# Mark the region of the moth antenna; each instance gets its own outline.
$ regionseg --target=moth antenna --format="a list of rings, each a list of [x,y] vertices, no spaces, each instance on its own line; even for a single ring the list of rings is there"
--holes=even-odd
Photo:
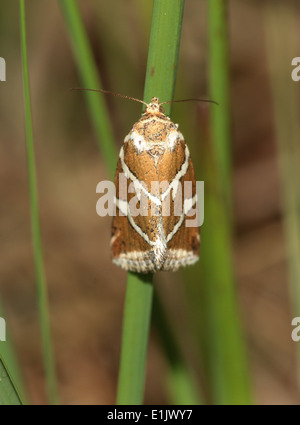
[[[114,96],[123,98],[135,101],[143,104],[147,106],[149,105],[145,102],[139,99],[125,95],[124,95],[106,90],[100,89],[81,88],[71,88],[71,90],[90,91],[98,92],[106,94],[110,94]]]
[[[218,105],[219,105],[219,103],[213,100],[207,99],[189,98],[191,99],[174,100],[163,102],[159,104],[161,105],[169,103],[177,103],[181,102],[194,101],[203,102],[212,103]]]

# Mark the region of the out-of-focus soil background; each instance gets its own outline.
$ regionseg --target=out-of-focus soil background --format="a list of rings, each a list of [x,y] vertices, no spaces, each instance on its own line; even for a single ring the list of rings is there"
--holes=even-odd
[[[98,181],[108,178],[107,169],[99,153],[84,99],[81,93],[68,90],[80,85],[66,29],[57,1],[27,1],[28,47],[42,234],[61,402],[69,404],[112,404],[115,400],[126,274],[111,264],[109,249],[110,219],[97,217],[95,209],[97,197],[95,190]],[[288,281],[285,242],[283,235],[278,166],[270,94],[270,83],[267,69],[261,3],[254,1],[231,1],[230,6],[230,57],[233,128],[234,197],[236,226],[235,257],[239,301],[247,342],[255,404],[295,404],[299,402],[296,380],[296,343],[291,340],[291,313]],[[18,3],[4,0],[0,20],[0,54],[7,61],[7,81],[1,84],[0,118],[1,122],[0,147],[0,295],[31,402],[38,405],[46,401],[41,353],[30,228],[28,185],[24,130]],[[136,7],[135,1],[95,2],[79,1],[104,88],[142,98],[151,13],[151,6]],[[178,82],[178,97],[197,97],[206,92],[206,69],[205,4],[194,0],[187,0],[185,9]],[[150,340],[145,403],[167,403],[163,380],[166,367],[156,334],[152,331]],[[140,114],[140,106],[114,98],[107,98],[118,146]],[[188,309],[180,304],[183,292],[181,279],[163,273],[158,283],[175,328],[182,329],[181,318],[176,315],[176,308]],[[181,110],[188,111],[196,121],[198,105],[176,107],[176,118],[184,132],[186,124],[180,118]],[[109,32],[113,20],[114,31]]]

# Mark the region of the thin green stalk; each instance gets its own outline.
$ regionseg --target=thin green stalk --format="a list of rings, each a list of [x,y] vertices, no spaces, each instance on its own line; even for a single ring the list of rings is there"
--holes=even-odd
[[[141,275],[128,272],[127,287],[124,312],[122,342],[118,387],[117,404],[142,404],[143,400],[144,388],[145,366],[146,360],[151,313],[152,299],[153,293],[152,274]]]
[[[202,151],[202,171],[205,176],[205,221],[201,231],[201,258],[200,262],[201,276],[201,286],[199,299],[201,312],[199,314],[200,327],[202,327],[205,368],[210,389],[211,400],[213,404],[247,404],[251,402],[247,361],[245,349],[245,342],[241,327],[241,318],[238,310],[232,252],[232,242],[231,229],[225,207],[224,194],[220,185],[220,176],[214,155],[209,146]],[[199,304],[193,307],[199,309]]]
[[[207,376],[210,388],[211,401],[215,404],[247,404],[251,402],[247,361],[241,326],[241,319],[238,311],[232,253],[231,193],[231,183],[230,179],[231,169],[230,122],[231,118],[229,104],[229,87],[227,18],[226,14],[227,4],[224,0],[210,0],[208,4],[209,42],[209,77],[210,97],[220,103],[220,106],[214,106],[210,108],[210,122],[208,130],[208,142],[203,143],[200,159],[202,177],[205,182],[205,222],[201,229],[201,257],[200,264],[202,281],[201,312],[199,316],[199,321],[204,322],[203,339],[204,354]]]
[[[168,322],[156,292],[154,293],[153,312],[154,323],[163,347],[164,347],[168,361],[167,386],[169,397],[172,403],[178,405],[195,405],[199,404],[202,398],[196,382],[196,378],[192,376],[185,363],[174,335],[171,331],[171,327]]]
[[[18,392],[17,387],[9,372],[9,371],[0,355],[0,405],[21,405],[23,404],[20,396]]]
[[[83,87],[88,88],[97,89],[101,88],[101,83],[97,72],[97,68],[93,57],[87,36],[76,1],[77,0],[60,0],[61,7],[68,26],[73,50],[80,76],[82,81]],[[100,150],[102,152],[110,174],[113,175],[115,171],[117,154],[112,131],[108,114],[103,96],[98,95],[92,92],[86,91],[84,93],[86,97],[92,120],[95,129]]]
[[[26,32],[25,7],[24,0],[20,0],[20,16],[21,42],[23,77],[24,95],[24,106],[26,134],[27,151],[29,182],[30,208],[32,232],[33,249],[37,287],[39,316],[41,331],[44,364],[46,375],[46,383],[48,392],[48,396],[51,403],[57,403],[58,399],[54,359],[51,338],[46,281],[44,269],[40,229],[36,175],[32,123],[30,93],[27,55]]]
[[[208,31],[209,53],[209,60],[208,64],[209,70],[209,77],[208,81],[210,98],[218,101],[221,104],[219,108],[214,107],[210,108],[212,135],[215,145],[215,153],[217,164],[220,170],[220,176],[222,180],[223,191],[226,196],[227,209],[229,213],[232,207],[231,190],[231,121],[229,91],[229,53],[228,40],[227,17],[227,3],[223,0],[208,0]]]
[[[144,94],[144,101],[149,102],[153,96],[159,97],[161,102],[173,99],[177,72],[178,57],[180,44],[181,30],[184,6],[184,0],[154,0],[148,56]],[[165,104],[165,113],[170,116],[171,104]]]
[[[294,3],[282,4],[277,2],[271,4],[267,2],[265,8],[265,22],[267,55],[273,104],[280,176],[284,228],[288,260],[289,288],[291,299],[292,310],[295,316],[299,316],[300,308],[300,190],[299,186],[300,178],[299,166],[300,162],[300,136],[299,113],[300,108],[299,97],[299,83],[292,80],[291,74],[292,70],[291,61],[294,56],[299,56],[298,51],[299,40],[297,15]],[[297,354],[298,384],[300,386],[300,346],[296,343]],[[277,31],[280,25],[280,33]]]
[[[144,101],[149,102],[153,96],[159,97],[161,101],[172,99],[174,92],[178,59],[183,11],[184,4],[184,0],[154,0],[148,56],[145,86],[144,93]],[[141,297],[145,304],[143,321],[149,324],[150,311],[149,306],[152,302],[152,294],[143,283],[143,274],[137,274],[129,273],[127,281],[127,293],[125,305],[122,346],[117,399],[118,404],[140,404],[143,399],[143,395],[146,361],[146,352],[143,347],[147,347],[148,339],[148,331],[143,334],[138,334],[139,339],[135,347],[131,346],[129,342],[138,331],[138,325],[137,320],[131,320],[127,317],[133,314],[140,307],[141,301],[139,298],[134,299],[130,306],[127,306],[127,300],[131,299],[130,294],[134,293],[136,284],[140,287]],[[140,367],[138,373],[134,373],[136,366],[136,357],[138,352],[144,357],[139,360]],[[170,114],[170,105],[166,105],[166,113]],[[142,293],[147,290],[143,296]]]

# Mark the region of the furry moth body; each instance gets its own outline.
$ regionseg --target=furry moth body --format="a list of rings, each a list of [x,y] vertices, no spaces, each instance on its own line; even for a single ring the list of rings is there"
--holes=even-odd
[[[187,214],[196,207],[197,198],[196,193],[196,185],[193,166],[188,148],[178,128],[164,113],[158,98],[153,98],[147,106],[145,112],[126,137],[120,151],[115,178],[116,196],[114,200],[116,207],[116,214],[113,219],[111,246],[113,262],[126,270],[144,273],[160,271],[175,271],[180,267],[195,263],[199,257],[199,227],[186,227]],[[182,209],[182,214],[175,214],[175,199],[179,186],[184,187],[184,182],[191,182],[191,189],[188,198],[184,192],[179,200]],[[141,196],[145,199],[142,209],[142,214],[134,215],[130,203],[134,195],[138,198],[137,207],[141,207]],[[121,174],[126,177],[126,193],[120,193],[120,184]],[[164,214],[164,203],[169,202],[169,215]],[[150,182],[158,182],[157,187]],[[164,182],[164,186],[160,187],[160,182]]]

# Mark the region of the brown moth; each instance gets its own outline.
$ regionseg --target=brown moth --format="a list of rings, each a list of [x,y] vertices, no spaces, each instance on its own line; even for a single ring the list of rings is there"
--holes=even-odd
[[[189,150],[177,125],[166,116],[158,98],[154,97],[146,107],[145,112],[126,137],[120,151],[115,178],[116,195],[114,200],[116,207],[116,214],[113,219],[112,227],[111,250],[114,263],[126,270],[144,273],[160,271],[176,271],[179,267],[193,264],[199,259],[199,249],[200,235],[198,226],[191,227],[187,225],[188,220],[195,219],[197,212],[197,205],[196,185],[193,165],[190,156]],[[185,182],[189,182],[189,190],[185,190]]]

